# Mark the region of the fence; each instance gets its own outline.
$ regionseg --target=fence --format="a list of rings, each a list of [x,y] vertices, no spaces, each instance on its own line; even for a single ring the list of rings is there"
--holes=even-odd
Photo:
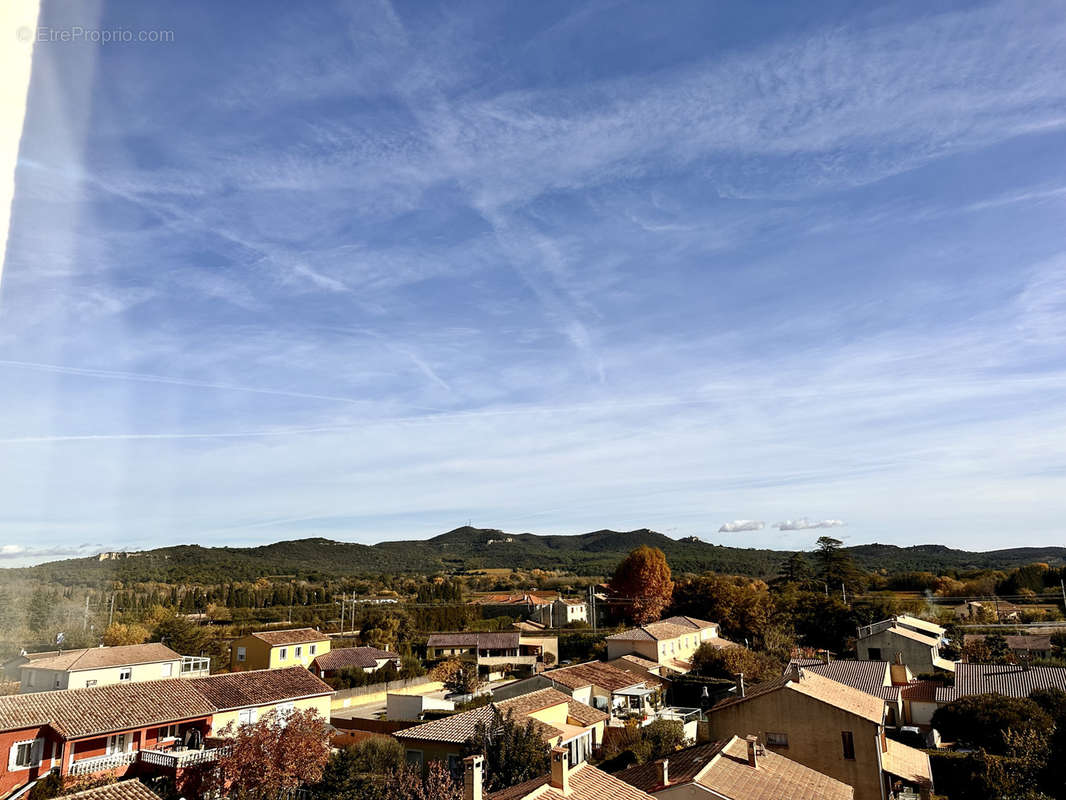
[[[369,704],[384,699],[389,692],[406,694],[421,693],[439,690],[443,686],[439,681],[435,681],[427,676],[385,682],[359,687],[337,691],[332,700],[332,707],[336,709]]]

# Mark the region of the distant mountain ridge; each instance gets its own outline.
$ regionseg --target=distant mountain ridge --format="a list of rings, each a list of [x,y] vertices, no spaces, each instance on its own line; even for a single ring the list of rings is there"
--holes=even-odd
[[[94,557],[57,561],[7,572],[65,585],[110,581],[135,582],[222,582],[283,575],[302,577],[366,576],[384,573],[429,573],[478,568],[560,569],[587,575],[609,574],[624,555],[640,544],[662,548],[675,572],[713,571],[770,577],[793,551],[731,547],[687,538],[679,541],[647,528],[623,532],[603,530],[573,535],[537,535],[463,526],[426,540],[384,542],[370,545],[317,538],[284,541],[255,547],[204,547],[197,545],[180,545],[118,555],[112,559]],[[1041,560],[1055,565],[1066,563],[1066,547],[1027,547],[973,553],[937,545],[896,546],[875,543],[845,548],[860,566],[869,569],[940,572],[951,569],[1008,569]]]

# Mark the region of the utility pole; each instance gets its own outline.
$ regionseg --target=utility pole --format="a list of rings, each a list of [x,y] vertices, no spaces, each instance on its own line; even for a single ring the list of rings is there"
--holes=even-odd
[[[1063,603],[1064,605],[1064,609],[1066,609],[1066,585],[1061,577],[1060,580],[1060,588],[1062,592]]]
[[[88,626],[89,604],[89,594],[87,591],[85,603],[85,608],[83,618],[83,631],[87,630]]]
[[[846,606],[847,602],[846,591],[845,584],[842,582],[841,586],[843,602]]]
[[[113,592],[111,596],[110,604],[109,621],[109,626],[112,624],[114,611],[115,593]]]

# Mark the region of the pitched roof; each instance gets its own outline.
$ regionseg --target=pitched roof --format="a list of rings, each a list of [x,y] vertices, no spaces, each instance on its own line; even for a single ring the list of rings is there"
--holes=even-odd
[[[852,800],[855,791],[852,787],[779,754],[764,749],[758,757],[756,769],[750,766],[747,759],[747,742],[735,736],[696,782],[731,800],[833,800]]]
[[[1066,691],[1066,667],[1040,667],[1034,666],[957,663],[954,686],[944,686],[937,689],[936,698],[937,703],[948,703],[963,696],[990,693],[996,693],[1013,697],[1028,697],[1031,692],[1037,689],[1058,688]]]
[[[472,600],[470,604],[483,605],[511,605],[538,606],[549,605],[557,599],[557,595],[543,595],[535,593],[524,593],[522,594],[498,594],[479,597]]]
[[[158,796],[137,779],[130,779],[63,796],[65,800],[159,800]]]
[[[717,628],[716,624],[685,617],[672,617],[665,620],[649,623],[642,626],[631,628],[606,637],[608,640],[621,641],[644,641],[672,639],[710,627]]]
[[[66,738],[75,738],[208,716],[218,709],[187,679],[163,679],[155,681],[117,684],[87,688],[44,692],[0,697],[0,731],[43,725],[48,725]]]
[[[882,763],[883,769],[891,774],[916,784],[931,783],[931,767],[928,754],[921,750],[913,748],[891,739],[886,739],[887,750],[882,753]]]
[[[478,724],[491,725],[496,711],[490,704],[475,709],[397,731],[392,735],[398,739],[410,739],[457,744],[465,743],[474,733]]]
[[[287,630],[253,632],[251,635],[273,646],[295,645],[299,644],[325,641],[329,639],[328,635],[312,628],[302,628]]]
[[[633,767],[618,773],[617,777],[647,792],[660,790],[658,765],[665,759],[668,763],[668,785],[697,784],[728,800],[852,800],[853,788],[777,753],[762,749],[755,769],[747,761],[747,742],[735,736],[730,739],[698,745],[670,754],[667,758]]]
[[[91,648],[35,654],[26,654],[30,661],[23,666],[35,668],[70,671],[93,669],[180,660],[181,655],[161,643],[145,643],[147,644]]]
[[[286,701],[292,699],[333,693],[332,688],[303,667],[296,666],[282,669],[270,669],[220,674],[190,679],[189,683],[221,711]]]
[[[547,775],[489,795],[487,800],[524,800],[533,796],[537,800],[654,800],[648,794],[585,762],[571,768],[569,774],[570,792],[565,794],[549,785],[550,779]]]
[[[883,723],[885,710],[884,700],[852,687],[835,681],[803,668],[797,668],[800,676],[796,681],[793,671],[780,678],[756,685],[747,691],[745,696],[729,698],[712,707],[711,714],[733,705],[747,702],[753,699],[772,692],[782,690],[794,691],[819,701],[854,714],[877,724]]]
[[[591,726],[601,722],[605,722],[610,719],[609,714],[579,701],[570,699],[568,703],[568,708],[567,715],[585,727]]]
[[[896,625],[889,628],[888,632],[916,641],[932,646],[939,644],[939,637],[935,635],[920,632]]]
[[[579,720],[585,728],[608,717],[598,711],[599,716],[592,714],[595,710],[588,706],[588,711],[581,711],[582,717],[570,713],[572,699],[555,689],[547,688],[533,692],[395,732],[395,738],[461,744],[473,735],[479,723],[492,724],[496,711],[505,716],[509,714],[519,718],[529,718],[547,741],[565,735],[565,731],[527,716],[538,711],[565,703],[568,708],[568,716]]]
[[[1046,651],[1051,649],[1051,635],[1031,635],[1019,634],[1005,636],[1006,642],[1009,649],[1017,651],[1031,650]],[[964,639],[964,645],[976,642],[983,642],[986,638],[987,634],[965,634]]]
[[[681,784],[690,782],[725,746],[729,740],[719,740],[696,745],[671,753],[668,757],[668,777],[671,784]],[[630,767],[616,774],[619,779],[646,792],[652,792],[662,788],[659,783],[658,765],[664,759],[659,759]]]
[[[643,679],[635,674],[603,662],[588,662],[580,664],[558,668],[541,673],[544,677],[572,689],[593,685],[612,692],[639,684]]]
[[[908,614],[904,614],[895,617],[897,624],[918,629],[930,633],[937,637],[943,636],[947,629],[937,624]]]
[[[806,671],[810,671],[875,696],[888,700],[896,700],[900,692],[899,688],[891,685],[891,664],[887,661],[865,661],[835,660],[827,662],[817,659],[801,659],[792,661],[786,671],[794,664],[798,664]]]
[[[390,652],[371,647],[355,647],[351,648],[330,649],[330,652],[316,656],[312,663],[320,670],[339,670],[348,667],[371,668],[376,667],[378,661],[386,659],[399,660],[399,655],[394,652]]]
[[[513,649],[519,647],[520,634],[517,630],[512,632],[478,632],[456,633],[436,633],[429,636],[427,642],[427,647],[475,647],[479,649]]]

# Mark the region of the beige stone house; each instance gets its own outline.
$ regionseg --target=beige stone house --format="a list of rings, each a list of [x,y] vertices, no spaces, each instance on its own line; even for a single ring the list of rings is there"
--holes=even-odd
[[[629,655],[635,655],[677,672],[687,673],[691,668],[691,657],[702,643],[708,643],[716,647],[733,647],[737,644],[719,637],[719,624],[684,616],[676,616],[630,629],[606,637],[608,651],[606,660],[611,661]]]
[[[887,738],[884,724],[886,707],[883,699],[794,665],[782,678],[752,687],[745,695],[722,701],[708,712],[709,735],[712,740],[752,734],[769,750],[853,787],[856,800],[881,800],[928,795],[932,787],[931,769],[927,754]]]
[[[232,671],[285,668],[295,666],[309,668],[314,659],[331,651],[331,640],[328,635],[312,628],[260,631],[235,639],[231,644],[231,662],[230,667]]]
[[[24,654],[21,658],[25,659],[18,667],[20,675],[20,693],[28,693],[157,680],[164,678],[195,677],[208,674],[210,662],[208,658],[182,656],[159,642],[136,645],[89,648],[64,651]]]
[[[477,632],[435,633],[429,636],[427,642],[427,660],[431,661],[457,657],[474,662],[482,674],[490,679],[500,676],[506,671],[516,669],[537,672],[558,661],[558,638],[553,636],[536,636],[517,631],[502,632]]]
[[[858,628],[856,646],[859,660],[884,661],[906,664],[914,674],[930,673],[935,670],[954,671],[955,663],[940,656],[940,648],[945,632],[944,628],[936,624],[907,615],[901,615]]]
[[[424,767],[432,760],[446,762],[453,773],[459,770],[465,742],[475,733],[479,723],[491,724],[497,713],[522,721],[531,720],[544,739],[546,748],[563,748],[568,754],[570,762],[577,764],[586,760],[595,748],[601,745],[608,715],[573,699],[567,695],[549,688],[488,705],[402,730],[392,734],[404,746],[407,762]]]
[[[754,736],[744,737],[734,736],[727,739],[700,744],[671,753],[668,757],[628,768],[616,774],[617,778],[655,797],[665,800],[809,800],[853,800],[854,791],[852,787],[763,747]]]
[[[296,711],[312,711],[325,720],[329,720],[333,689],[303,667],[296,667],[227,673],[195,679],[190,684],[215,707],[211,727],[213,735],[217,735],[231,725],[233,729],[257,722],[273,713],[283,718]]]

